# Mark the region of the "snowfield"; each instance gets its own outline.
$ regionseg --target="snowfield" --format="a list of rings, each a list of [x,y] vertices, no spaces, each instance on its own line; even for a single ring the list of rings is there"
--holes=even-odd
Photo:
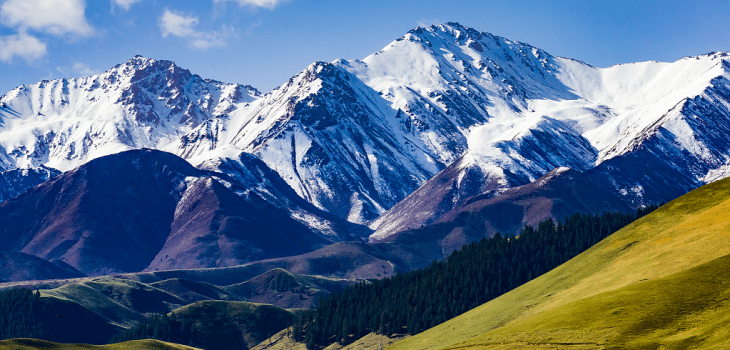
[[[379,240],[399,229],[401,211],[388,212],[402,200],[423,200],[422,210],[408,214],[427,217],[457,206],[470,196],[486,192],[496,195],[510,187],[526,184],[561,166],[585,172],[615,158],[645,150],[671,168],[689,174],[695,186],[727,176],[730,165],[730,149],[725,130],[730,123],[730,57],[724,52],[684,58],[673,63],[645,62],[597,68],[575,60],[553,56],[537,48],[451,23],[413,30],[365,59],[313,63],[285,84],[262,96],[253,88],[205,80],[168,62],[137,57],[98,76],[45,82],[12,90],[0,98],[0,164],[4,170],[44,165],[64,172],[99,156],[134,148],[158,148],[177,154],[197,165],[220,159],[237,160],[241,152],[253,154],[276,172],[298,195],[319,208],[354,223],[369,224]],[[417,191],[442,171],[450,189],[436,203],[423,204],[433,199]],[[646,195],[646,184],[615,181],[616,191],[638,197]]]

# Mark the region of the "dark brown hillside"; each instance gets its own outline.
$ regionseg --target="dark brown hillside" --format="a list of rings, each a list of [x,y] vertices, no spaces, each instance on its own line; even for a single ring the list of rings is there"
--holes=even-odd
[[[230,266],[263,259],[302,254],[313,250],[329,242],[312,233],[307,227],[291,218],[284,211],[273,206],[254,194],[249,195],[247,199],[240,197],[212,178],[199,178],[189,185],[184,197],[178,204],[171,227],[171,232],[165,244],[146,270],[164,270],[186,268],[202,268],[216,266]]]
[[[156,150],[134,150],[97,159],[0,204],[0,252],[22,252],[45,260],[65,263],[89,276],[123,272],[135,272],[150,268],[216,267],[232,265],[254,260],[306,253],[328,242],[289,217],[288,213],[269,204],[253,193],[241,198],[214,179],[215,173],[196,169],[179,157]],[[47,274],[22,278],[53,278]],[[4,275],[12,275],[13,271],[4,271]],[[56,278],[72,276],[60,275]]]
[[[464,206],[447,212],[432,224],[400,232],[375,243],[394,243],[406,246],[431,258],[440,259],[467,243],[491,236],[498,232],[509,235],[515,234],[528,225],[534,226],[546,218],[562,219],[576,213],[598,213],[612,211],[628,212],[633,210],[612,192],[596,184],[586,174],[567,168],[561,168],[554,170],[532,183],[510,189],[495,198],[489,195],[471,197]]]

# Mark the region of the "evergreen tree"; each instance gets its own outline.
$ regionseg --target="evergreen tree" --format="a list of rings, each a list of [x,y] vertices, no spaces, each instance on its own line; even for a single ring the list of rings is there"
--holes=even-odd
[[[370,332],[389,335],[402,333],[415,334],[441,323],[503,294],[547,272],[579,254],[614,232],[658,207],[654,206],[637,210],[633,213],[576,214],[557,222],[551,219],[542,220],[536,227],[527,226],[517,236],[507,237],[497,233],[492,238],[470,243],[450,255],[443,261],[435,261],[426,268],[398,274],[390,278],[359,284],[320,301],[316,310],[303,314],[294,329],[294,338],[307,344],[308,349],[320,348],[335,342],[347,344]],[[482,226],[478,223],[466,223],[473,231]]]

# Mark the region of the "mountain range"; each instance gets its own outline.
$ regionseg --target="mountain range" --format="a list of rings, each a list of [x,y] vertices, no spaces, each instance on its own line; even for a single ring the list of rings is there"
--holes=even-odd
[[[498,232],[511,234],[546,217],[560,218],[575,212],[628,211],[650,204],[669,201],[699,186],[727,176],[730,156],[730,57],[722,52],[684,58],[672,63],[644,62],[597,68],[573,59],[554,56],[538,48],[453,23],[414,29],[365,59],[314,63],[266,95],[249,86],[204,79],[170,62],[137,56],[99,75],[20,86],[0,96],[0,230],[5,233],[2,252],[24,255],[24,264],[39,258],[42,271],[67,271],[66,277],[136,271],[231,266],[255,260],[303,254],[342,240],[401,245],[391,249],[412,257],[418,252],[404,242],[420,242],[436,255],[418,256],[419,262],[442,257],[462,244]],[[464,218],[487,230],[465,234]]]
[[[730,282],[725,273],[730,263],[730,245],[726,244],[730,218],[727,214],[730,203],[730,179],[724,179],[701,187],[669,203],[606,238],[575,258],[519,287],[470,311],[390,347],[394,350],[407,349],[615,349],[636,348],[715,349],[726,348],[730,343],[730,334],[726,325]]]

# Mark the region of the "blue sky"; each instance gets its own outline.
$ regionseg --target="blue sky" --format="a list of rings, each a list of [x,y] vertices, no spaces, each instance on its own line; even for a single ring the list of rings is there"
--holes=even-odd
[[[416,1],[378,0],[208,0],[186,1],[136,0],[0,0],[0,94],[22,84],[30,84],[46,79],[78,77],[102,72],[138,54],[152,58],[171,60],[205,78],[252,85],[264,93],[281,84],[313,62],[366,57],[417,26],[454,21],[473,28],[536,46],[554,55],[574,58],[599,67],[645,60],[673,61],[685,56],[702,54],[712,51],[730,51],[730,33],[727,16],[730,12],[730,1],[514,1],[420,0]]]

